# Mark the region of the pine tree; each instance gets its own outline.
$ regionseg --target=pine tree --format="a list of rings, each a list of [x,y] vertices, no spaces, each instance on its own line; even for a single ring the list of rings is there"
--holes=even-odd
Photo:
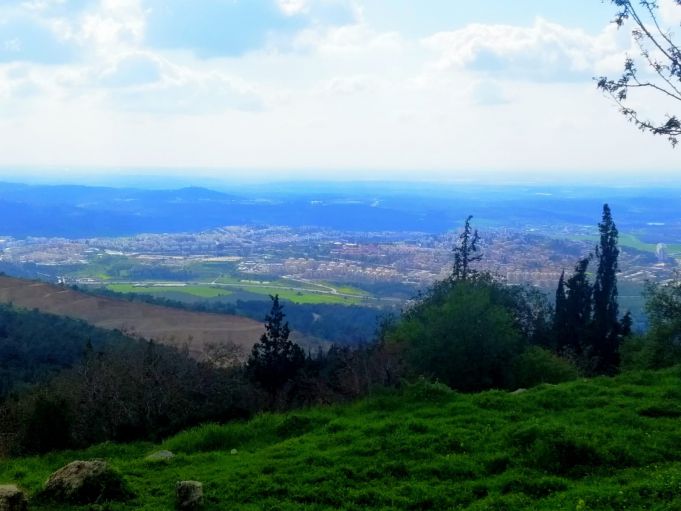
[[[621,326],[619,320],[617,280],[619,250],[618,245],[618,231],[613,221],[609,204],[604,204],[603,209],[602,220],[599,224],[600,241],[596,251],[598,266],[593,292],[593,316],[592,335],[593,351],[597,359],[596,371],[611,374],[616,370],[619,364],[619,343]]]
[[[300,347],[289,339],[290,329],[288,322],[284,322],[283,306],[280,304],[278,295],[270,296],[272,303],[271,311],[265,318],[265,332],[261,337],[259,342],[254,345],[247,364],[247,370],[251,380],[258,384],[270,394],[272,400],[277,393],[284,385],[295,377],[305,364],[305,353]]]
[[[452,276],[452,280],[467,280],[477,272],[470,269],[470,264],[482,260],[482,254],[478,254],[479,250],[478,244],[479,240],[479,235],[477,229],[473,230],[470,223],[474,216],[470,215],[466,219],[463,232],[459,237],[459,244],[453,248],[454,256],[454,264]]]

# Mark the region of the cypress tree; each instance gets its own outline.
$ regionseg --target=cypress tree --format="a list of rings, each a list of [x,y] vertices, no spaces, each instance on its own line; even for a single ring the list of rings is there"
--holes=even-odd
[[[567,324],[567,301],[565,285],[565,273],[563,269],[560,277],[556,291],[555,300],[555,309],[553,325],[553,330],[556,348],[558,351],[562,351],[568,343],[568,339],[566,338]]]
[[[596,256],[598,260],[598,267],[593,290],[593,308],[592,343],[593,353],[597,358],[596,371],[611,374],[616,370],[619,364],[619,341],[621,327],[619,321],[617,279],[619,250],[618,245],[618,231],[613,221],[611,211],[608,204],[604,204],[603,209],[602,220],[599,224],[600,242],[596,249]]]
[[[581,355],[584,351],[588,344],[592,310],[592,287],[588,279],[587,270],[592,257],[591,254],[578,262],[575,268],[575,272],[566,282],[565,317],[563,334],[564,344],[562,348],[570,351],[576,355]]]

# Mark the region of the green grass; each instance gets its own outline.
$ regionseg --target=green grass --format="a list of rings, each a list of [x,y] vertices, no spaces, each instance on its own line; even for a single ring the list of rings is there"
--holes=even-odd
[[[222,288],[204,285],[168,286],[136,286],[132,284],[111,284],[106,287],[112,291],[122,293],[132,293],[158,295],[176,294],[180,293],[196,297],[205,298],[212,298],[231,295],[232,291]]]
[[[363,303],[362,297],[348,297],[326,293],[307,291],[297,291],[275,286],[269,287],[253,286],[243,285],[242,289],[251,293],[263,295],[273,295],[278,294],[280,298],[296,303],[303,304],[341,304],[350,305]]]
[[[105,444],[80,452],[65,452],[42,456],[0,462],[0,483],[16,482],[34,494],[52,471],[75,459],[105,458],[125,476],[138,497],[129,503],[75,509],[166,511],[173,508],[173,491],[176,480],[195,479],[205,483],[206,510],[445,510],[681,510],[681,369],[664,371],[628,373],[614,379],[602,378],[541,387],[517,394],[494,391],[473,395],[459,395],[440,385],[419,383],[394,392],[380,393],[350,405],[321,407],[285,414],[263,414],[248,422],[203,426],[183,432],[159,445],[140,443],[124,445]],[[171,462],[147,462],[143,457],[160,448],[168,448],[178,455]],[[56,506],[42,507],[37,503],[30,509],[59,510]]]
[[[256,295],[266,296],[278,294],[280,298],[301,304],[341,304],[350,305],[363,303],[363,296],[350,297],[306,290],[297,291],[284,287],[255,285],[241,282],[234,286],[234,290],[242,290]],[[122,293],[129,293],[148,294],[156,296],[170,296],[175,297],[179,294],[184,294],[192,297],[211,298],[229,296],[235,292],[229,288],[206,285],[167,286],[123,284],[118,284],[110,284],[105,287],[112,291]]]

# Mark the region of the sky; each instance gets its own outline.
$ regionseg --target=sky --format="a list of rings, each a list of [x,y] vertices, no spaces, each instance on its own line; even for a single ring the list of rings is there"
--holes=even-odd
[[[587,182],[596,175],[620,176],[677,175],[681,148],[673,150],[666,140],[638,132],[596,88],[592,77],[606,75],[616,77],[626,55],[634,52],[630,32],[610,24],[614,11],[609,1],[591,0],[208,0],[3,0],[0,4],[0,176],[35,172],[58,176],[113,175],[144,173],[186,173],[226,180],[283,179],[469,180],[523,177],[561,180],[571,174]],[[661,17],[666,26],[679,28],[681,9],[673,0],[661,0]],[[640,103],[663,112],[669,111],[663,99],[654,97]]]

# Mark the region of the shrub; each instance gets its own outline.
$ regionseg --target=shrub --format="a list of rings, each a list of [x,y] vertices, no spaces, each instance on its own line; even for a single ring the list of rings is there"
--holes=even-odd
[[[540,347],[532,346],[515,359],[514,368],[515,386],[528,388],[543,383],[549,383],[554,384],[575,379],[579,376],[578,372],[575,366],[568,361]]]
[[[458,390],[471,391],[493,388],[507,388],[513,385],[512,361],[522,349],[523,341],[515,326],[514,319],[509,309],[495,302],[494,284],[461,281],[453,284],[442,293],[434,294],[405,315],[387,336],[390,341],[403,344],[410,367],[418,374],[435,378]]]

